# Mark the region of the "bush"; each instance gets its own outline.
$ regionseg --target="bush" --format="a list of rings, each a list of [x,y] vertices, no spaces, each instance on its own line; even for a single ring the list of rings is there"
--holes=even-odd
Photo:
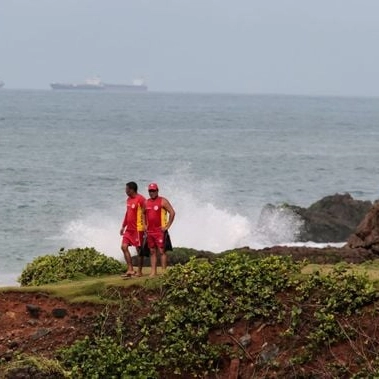
[[[125,269],[125,265],[113,258],[108,257],[92,248],[78,248],[60,252],[58,255],[48,255],[35,258],[32,263],[27,264],[18,280],[22,286],[42,285],[56,282],[67,279],[73,279],[81,275],[92,276],[99,276],[107,274],[115,274],[119,273]]]
[[[99,336],[78,341],[63,352],[59,358],[63,367],[71,372],[72,378],[136,378],[217,377],[216,373],[222,366],[224,361],[240,355],[241,365],[255,362],[255,377],[303,377],[308,367],[319,365],[318,357],[326,353],[331,346],[345,341],[353,348],[356,359],[350,358],[350,367],[342,361],[331,361],[327,367],[318,369],[333,370],[333,377],[346,377],[348,370],[362,370],[359,377],[377,377],[364,374],[378,372],[377,336],[363,331],[358,315],[365,307],[378,299],[374,285],[366,276],[347,271],[341,266],[322,276],[318,271],[308,275],[301,275],[302,264],[292,261],[291,257],[268,256],[263,259],[255,259],[247,254],[229,252],[216,260],[191,258],[187,264],[173,266],[158,282],[161,286],[148,304],[141,299],[148,299],[147,292],[131,292],[118,312],[107,320],[108,315],[104,314],[99,322],[100,332]],[[278,334],[274,345],[279,349],[280,354],[275,353],[270,359],[268,351],[260,350],[261,345],[242,349],[238,333],[234,337],[230,329],[238,325],[244,325],[247,334],[262,325]],[[210,337],[213,333],[221,337],[220,343],[214,343]],[[324,377],[322,370],[315,374],[306,377]],[[377,317],[377,308],[371,316],[373,321]],[[360,333],[360,338],[355,343],[353,338]]]
[[[217,258],[218,254],[213,253],[208,251],[198,250],[190,248],[180,247],[176,247],[171,251],[167,251],[168,261],[168,266],[173,266],[177,264],[185,264],[190,261],[191,257],[202,258],[206,258],[209,260],[213,260]],[[149,268],[151,264],[150,257],[144,257],[144,266]],[[132,257],[133,265],[138,266],[138,256],[136,255]]]
[[[68,374],[56,360],[51,360],[41,357],[37,357],[22,355],[6,365],[2,378],[8,379],[19,378],[63,379],[68,378]]]
[[[70,348],[62,349],[59,354],[63,365],[69,370],[72,378],[90,378],[94,379],[111,378],[120,378],[153,379],[157,377],[157,372],[155,371],[154,364],[151,359],[151,353],[140,344],[139,349],[133,349],[133,345],[122,346],[110,337],[99,337],[92,340],[87,337],[82,340],[77,341]]]

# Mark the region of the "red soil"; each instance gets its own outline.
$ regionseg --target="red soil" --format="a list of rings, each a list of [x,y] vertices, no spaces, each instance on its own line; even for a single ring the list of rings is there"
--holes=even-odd
[[[91,304],[70,304],[63,300],[54,298],[42,293],[0,292],[0,357],[7,359],[15,351],[33,354],[41,354],[49,358],[57,348],[70,345],[77,339],[91,333],[93,329],[93,323],[98,311],[104,307]],[[53,315],[53,309],[65,309],[68,313],[62,318],[58,318]],[[26,307],[30,304],[40,308],[39,314],[33,317]]]

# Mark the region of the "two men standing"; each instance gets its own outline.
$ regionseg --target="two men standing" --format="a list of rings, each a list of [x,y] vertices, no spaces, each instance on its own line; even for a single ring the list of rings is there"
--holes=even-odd
[[[150,277],[157,276],[157,255],[160,253],[162,269],[166,270],[168,261],[165,246],[166,238],[169,238],[168,231],[174,220],[175,216],[175,211],[170,203],[166,198],[159,196],[159,189],[157,183],[152,183],[148,185],[149,199],[146,199],[137,192],[137,184],[133,182],[126,183],[127,205],[126,212],[120,233],[123,237],[121,247],[128,267],[127,272],[122,276],[126,277],[137,276],[142,276],[143,255],[142,246],[145,231],[147,234],[147,245],[150,250],[151,270]],[[139,266],[137,274],[133,268],[129,246],[136,246],[139,258]]]

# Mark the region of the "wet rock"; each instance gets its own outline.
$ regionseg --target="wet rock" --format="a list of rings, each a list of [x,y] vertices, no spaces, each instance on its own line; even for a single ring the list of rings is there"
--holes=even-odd
[[[52,315],[56,318],[63,318],[68,314],[67,309],[63,308],[56,308],[52,310]]]
[[[41,309],[40,307],[33,304],[27,304],[26,307],[27,311],[29,312],[30,316],[34,318],[38,318],[40,314]]]
[[[295,233],[296,240],[302,242],[310,241],[317,242],[345,242],[354,231],[370,209],[373,204],[369,201],[355,200],[349,193],[337,194],[325,197],[306,208],[293,205],[274,206],[270,204],[263,208],[258,226],[267,219],[267,212],[274,214],[274,211],[279,212],[284,212],[287,219],[292,214]],[[275,233],[275,229],[269,233]]]
[[[370,250],[376,254],[379,254],[379,202],[376,202],[371,208],[362,221],[358,226],[353,234],[348,238],[347,246],[351,248],[362,248]]]

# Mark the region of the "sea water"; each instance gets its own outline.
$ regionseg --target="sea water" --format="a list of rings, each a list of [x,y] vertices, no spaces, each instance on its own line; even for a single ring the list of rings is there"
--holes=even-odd
[[[262,225],[258,224],[260,212],[267,203],[275,204],[288,203],[307,206],[327,195],[349,192],[355,199],[372,200],[379,198],[379,98],[310,97],[302,96],[157,93],[117,93],[105,92],[4,90],[0,90],[0,202],[1,206],[0,229],[0,285],[14,284],[23,267],[37,256],[56,253],[62,248],[93,247],[110,256],[122,260],[119,231],[125,210],[125,183],[132,180],[138,183],[140,193],[146,196],[148,182],[158,182],[160,193],[171,202],[177,214],[171,233],[173,245],[218,252],[243,246],[258,248],[279,244],[292,244],[299,229],[298,221],[287,214],[275,213]]]

